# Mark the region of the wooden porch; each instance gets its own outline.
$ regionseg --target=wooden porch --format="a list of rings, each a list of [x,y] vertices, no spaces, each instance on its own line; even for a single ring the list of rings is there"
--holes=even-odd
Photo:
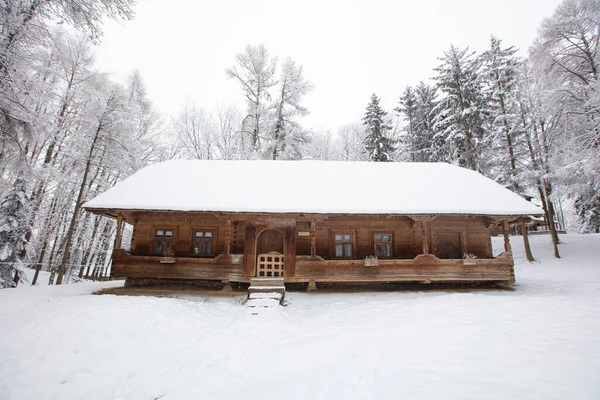
[[[320,257],[296,256],[294,269],[286,268],[284,279],[286,283],[306,283],[310,282],[335,283],[374,283],[397,282],[429,283],[440,282],[495,282],[514,283],[513,260],[510,252],[505,252],[493,259],[442,259],[430,254],[422,254],[413,259],[394,259],[378,260],[378,266],[366,266],[364,260],[325,260]],[[255,270],[250,274],[244,274],[244,255],[220,255],[213,258],[141,256],[132,255],[124,250],[118,250],[113,256],[112,277],[121,278],[151,278],[193,280],[225,280],[231,282],[249,283],[256,275]]]

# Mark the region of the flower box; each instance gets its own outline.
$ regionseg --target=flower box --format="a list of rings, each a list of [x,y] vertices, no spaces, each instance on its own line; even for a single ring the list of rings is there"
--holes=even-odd
[[[365,258],[364,262],[364,266],[369,267],[379,267],[378,258],[374,256],[369,256]]]

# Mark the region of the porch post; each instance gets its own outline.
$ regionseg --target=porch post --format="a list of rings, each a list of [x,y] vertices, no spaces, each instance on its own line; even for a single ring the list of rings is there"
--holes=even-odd
[[[504,248],[506,252],[508,252],[512,253],[512,251],[509,239],[509,228],[508,221],[504,220],[503,222],[502,220],[502,224],[504,239]]]
[[[311,236],[311,256],[312,258],[316,257],[316,222],[313,218],[313,220],[311,220],[310,232]]]
[[[422,254],[429,254],[429,239],[427,221],[423,219],[423,220],[420,221],[422,238]]]
[[[250,221],[246,221],[245,235],[244,262],[244,276],[249,277],[254,276],[254,267],[256,259],[255,249],[257,244],[255,243],[256,237],[256,228]]]
[[[121,249],[122,245],[122,232],[123,218],[121,214],[119,213],[117,217],[117,224],[115,241],[114,243],[113,250],[117,250]]]
[[[296,256],[296,228],[295,224],[285,228],[285,235],[284,239],[285,243],[284,258],[284,277],[291,277],[295,276]]]
[[[232,222],[230,218],[226,220],[225,239],[226,242],[225,247],[225,254],[228,255],[230,254],[231,242],[231,240]]]

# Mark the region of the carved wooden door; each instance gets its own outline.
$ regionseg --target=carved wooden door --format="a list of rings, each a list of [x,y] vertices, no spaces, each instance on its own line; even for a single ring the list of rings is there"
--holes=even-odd
[[[441,259],[461,259],[463,255],[462,252],[461,233],[437,233],[437,256]]]
[[[284,239],[281,233],[273,229],[269,229],[262,232],[259,236],[257,242],[257,263],[256,276],[266,278],[283,277],[284,269]]]
[[[261,232],[259,237],[257,246],[258,254],[263,254],[268,253],[274,251],[283,254],[284,250],[284,241],[283,237],[280,232],[272,229]]]

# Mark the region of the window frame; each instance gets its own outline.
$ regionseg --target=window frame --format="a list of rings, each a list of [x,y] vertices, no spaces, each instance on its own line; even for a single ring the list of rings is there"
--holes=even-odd
[[[378,257],[378,259],[394,259],[394,231],[372,231],[371,234],[373,255]],[[376,251],[376,245],[379,243],[383,244],[390,243],[390,256],[377,256]],[[376,239],[376,235],[390,235],[390,241],[383,241],[385,240],[377,241]]]
[[[176,250],[177,238],[177,227],[173,226],[154,226],[152,232],[152,239],[151,243],[152,245],[151,249],[150,254],[157,256],[165,256],[169,255],[163,249],[160,253],[156,251],[156,244],[158,237],[158,231],[172,231],[171,241],[170,239],[171,244],[170,253],[175,254]],[[161,242],[161,248],[164,248],[164,244],[166,236],[163,236]]]
[[[194,227],[191,229],[190,246],[190,253],[193,257],[206,258],[214,258],[216,253],[215,249],[217,241],[217,227]],[[211,239],[210,241],[211,245],[210,254],[205,254],[195,253],[194,249],[196,248],[196,232],[203,232],[203,238],[202,243],[207,243],[204,239],[206,233],[211,232]]]
[[[339,259],[355,259],[357,254],[356,241],[356,233],[353,231],[342,230],[344,231],[332,231],[331,235],[332,247],[331,245],[332,257],[330,258]],[[342,245],[347,244],[352,244],[352,254],[349,256],[345,255],[345,247],[342,247],[342,252],[344,255],[340,257],[336,255],[336,246],[338,243]],[[352,240],[348,241],[344,240],[341,242],[336,242],[336,235],[350,235]]]

